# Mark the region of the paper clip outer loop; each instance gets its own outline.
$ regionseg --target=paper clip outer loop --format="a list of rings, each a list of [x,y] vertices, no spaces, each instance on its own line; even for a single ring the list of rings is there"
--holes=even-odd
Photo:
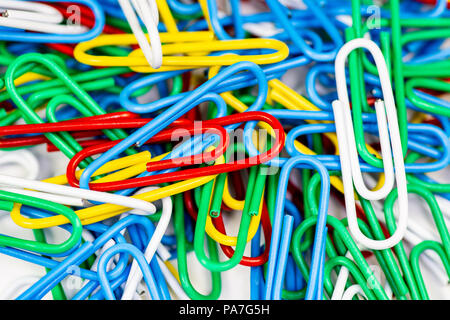
[[[408,218],[408,202],[406,186],[407,184],[402,151],[394,98],[387,68],[383,55],[377,45],[369,39],[354,39],[345,44],[338,53],[335,64],[336,72],[336,82],[339,100],[334,101],[332,105],[335,118],[339,146],[342,175],[344,186],[344,193],[350,230],[355,239],[368,248],[379,250],[392,247],[402,239],[406,231]],[[362,47],[368,49],[374,57],[378,70],[385,102],[376,102],[377,115],[383,159],[385,170],[385,185],[378,190],[370,192],[364,184],[361,173],[356,149],[345,76],[345,61],[349,53],[356,48]],[[353,183],[360,196],[373,200],[377,200],[387,195],[393,186],[394,172],[392,163],[390,142],[392,146],[392,153],[396,170],[395,177],[399,194],[399,201],[400,210],[399,225],[395,233],[390,238],[383,240],[375,240],[367,238],[358,228],[354,203]],[[387,113],[389,128],[388,132],[385,112]]]

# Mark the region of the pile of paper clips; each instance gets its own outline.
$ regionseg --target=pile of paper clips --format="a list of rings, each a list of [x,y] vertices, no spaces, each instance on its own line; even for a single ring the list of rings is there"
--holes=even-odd
[[[46,273],[17,277],[1,272],[1,299],[110,299],[205,299],[238,298],[265,300],[363,300],[450,298],[444,293],[450,276],[450,153],[450,98],[450,45],[450,2],[446,0],[288,0],[80,0],[56,1],[0,0],[0,270],[7,256],[10,270],[19,262],[41,267]],[[7,232],[3,226],[11,219],[14,228]]]

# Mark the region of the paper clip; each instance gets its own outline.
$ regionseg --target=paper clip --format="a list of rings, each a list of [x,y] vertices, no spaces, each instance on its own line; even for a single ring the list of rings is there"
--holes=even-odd
[[[322,164],[317,160],[311,157],[305,156],[297,156],[290,159],[284,162],[280,176],[280,182],[278,186],[277,194],[276,210],[273,223],[273,233],[269,258],[268,272],[265,291],[265,299],[271,299],[276,294],[273,287],[276,265],[277,264],[280,238],[283,226],[282,217],[284,209],[285,201],[283,194],[287,187],[287,182],[289,175],[293,168],[300,165],[304,165],[316,169],[320,174],[322,180],[321,189],[321,200],[318,214],[312,261],[311,270],[311,278],[309,282],[306,298],[310,300],[321,300],[323,292],[322,284],[323,274],[323,268],[325,252],[325,241],[327,232],[326,227],[326,222],[329,198],[330,185],[328,172]]]
[[[36,193],[36,192],[30,194],[35,197],[43,199],[48,198],[48,200],[58,203],[83,207],[87,206],[86,200],[100,201],[106,203],[111,203],[131,208],[139,209],[144,211],[144,215],[152,214],[156,212],[155,206],[151,203],[141,200],[123,196],[89,190],[87,190],[37,181],[12,177],[13,176],[0,175],[0,186],[6,186],[22,188],[28,188],[40,191],[44,191],[49,194]]]
[[[137,263],[141,269],[143,276],[151,294],[151,299],[162,300],[166,300],[162,293],[158,289],[155,278],[152,272],[148,263],[145,258],[143,253],[136,247],[128,243],[123,243],[114,245],[103,253],[99,260],[98,266],[99,270],[99,280],[102,286],[105,296],[106,300],[115,300],[113,291],[109,282],[106,272],[106,265],[109,260],[115,255],[120,252],[126,252],[132,255]]]
[[[84,33],[88,30],[86,27],[78,25],[62,25],[63,17],[59,12],[59,11],[48,5],[36,2],[28,1],[29,2],[10,0],[3,0],[1,5],[4,10],[0,18],[0,26],[18,29],[26,28],[26,30],[37,32],[64,34],[79,34]]]
[[[387,300],[388,298],[387,294],[379,281],[374,277],[374,273],[370,268],[368,263],[362,254],[355,242],[352,238],[343,222],[335,217],[327,214],[326,219],[326,224],[333,228],[334,232],[338,232],[342,240],[358,267],[354,268],[351,267],[353,263],[351,260],[337,255],[328,260],[325,264],[324,269],[324,285],[326,289],[329,283],[327,281],[330,268],[336,263],[342,264],[342,259],[350,263],[344,266],[351,271],[356,270],[355,275],[360,272],[366,283],[372,279],[372,289],[364,292],[369,296],[382,300]],[[315,215],[304,220],[297,228],[294,232],[292,239],[292,249],[294,258],[297,264],[301,268],[303,276],[308,279],[308,273],[313,271],[309,271],[305,268],[306,261],[302,255],[301,240],[305,235],[306,231],[317,223],[318,217],[319,216]],[[314,204],[315,210],[317,210],[317,204]],[[332,292],[329,291],[329,296],[332,296]]]
[[[187,255],[187,243],[185,227],[186,225],[186,220],[184,216],[184,211],[183,200],[180,193],[174,197],[175,201],[174,210],[174,226],[176,237],[176,242],[177,246],[176,250],[178,259],[178,267],[181,284],[189,298],[194,299],[218,299],[221,291],[221,280],[220,273],[216,272],[211,272],[211,278],[212,286],[211,291],[207,294],[202,294],[195,289],[189,277]],[[219,260],[217,247],[213,240],[208,237],[207,239],[209,258],[217,261]]]
[[[424,280],[420,270],[419,261],[420,255],[426,250],[431,250],[438,254],[445,269],[447,275],[450,280],[450,264],[449,260],[441,243],[435,241],[427,240],[415,246],[412,250],[410,254],[410,261],[413,272],[419,288],[422,299],[429,300],[429,296],[427,290],[425,286]]]
[[[118,0],[119,3],[123,11],[145,57],[152,68],[157,69],[161,67],[162,63],[162,51],[161,42],[157,28],[159,21],[159,16],[158,9],[154,0]],[[146,36],[142,30],[136,13],[143,22],[147,30],[150,42],[148,42]]]
[[[52,272],[48,273],[34,284],[17,298],[20,300],[33,299],[40,299],[59,282],[66,277],[71,269],[70,266],[78,266],[90,256],[105,245],[109,240],[118,236],[123,229],[131,225],[136,224],[141,225],[150,237],[154,228],[150,221],[145,217],[130,215],[120,220],[111,227],[106,229],[102,228],[102,234],[92,242],[88,241],[81,245],[65,259],[61,262],[53,265]],[[121,279],[120,277],[126,267],[127,262],[123,260],[124,256],[121,263],[116,265],[116,268],[108,273],[110,281],[119,279],[120,282],[115,282],[115,287],[121,284],[127,278]],[[89,277],[95,286],[90,290],[94,290],[98,285],[99,280],[97,273],[83,272],[80,271],[80,276]],[[118,240],[117,243],[123,243],[127,241]],[[139,258],[141,263],[142,258]]]
[[[286,44],[280,41],[273,39],[256,39],[228,40],[220,41],[212,39],[214,35],[210,32],[178,32],[176,33],[160,33],[161,40],[164,44],[162,47],[162,66],[157,69],[150,67],[145,57],[140,49],[133,50],[127,57],[113,56],[100,56],[87,53],[87,51],[98,47],[110,45],[130,45],[136,43],[136,39],[133,34],[117,35],[102,35],[92,40],[80,43],[75,47],[74,54],[75,58],[80,62],[94,66],[125,66],[129,67],[136,72],[160,72],[177,70],[194,69],[199,67],[222,66],[228,66],[239,62],[250,61],[259,64],[268,64],[280,62],[286,58],[289,54],[289,50]],[[212,55],[205,55],[205,49],[209,52],[223,52],[228,53],[228,51],[244,50],[253,51],[252,49],[264,50],[262,54],[250,54],[246,55],[224,54],[222,56]]]
[[[100,191],[106,191],[129,188],[132,187],[147,186],[154,183],[178,181],[184,179],[211,175],[238,170],[262,163],[276,157],[283,147],[284,133],[280,128],[279,122],[273,117],[259,112],[247,112],[247,113],[228,116],[221,119],[206,120],[202,130],[210,129],[211,131],[214,127],[208,127],[208,123],[216,123],[220,125],[227,125],[239,123],[243,121],[259,120],[268,123],[271,127],[275,129],[275,142],[273,147],[269,150],[255,157],[240,160],[229,163],[205,167],[203,168],[187,169],[183,171],[166,173],[144,177],[140,177],[116,182],[96,183],[89,184],[90,188]],[[148,163],[147,168],[148,171],[156,171],[185,166],[198,163],[198,158],[208,161],[216,159],[228,146],[228,136],[225,135],[215,153],[211,153],[211,158],[207,155],[189,156],[179,159],[164,160],[160,162]],[[77,180],[74,173],[75,169],[85,156],[90,156],[100,151],[114,150],[127,140],[122,141],[104,145],[105,146],[95,146],[79,153],[72,158],[67,168],[67,174],[69,181],[73,186],[78,186],[82,183]],[[152,138],[157,140],[157,135]]]
[[[0,26],[10,27],[6,31],[0,32],[0,40],[7,41],[12,41],[46,43],[46,42],[57,43],[75,43],[89,40],[101,34],[105,24],[105,17],[100,4],[92,0],[75,0],[71,2],[87,5],[92,10],[96,18],[95,26],[89,31],[83,26],[58,24],[62,18],[59,12],[54,8],[47,5],[29,0],[20,1],[10,0],[6,0],[1,3],[5,5],[7,13],[0,16]],[[38,31],[38,33],[34,32],[28,32],[21,30],[17,31],[11,31],[16,28],[23,29],[24,27],[31,31]],[[58,2],[61,0],[45,0],[51,3]]]
[[[173,206],[172,205],[172,201],[170,197],[166,197],[162,199],[162,213],[161,218],[151,238],[146,247],[144,254],[145,259],[148,261],[152,260],[153,256],[157,249],[157,247],[161,240],[169,224],[171,219]],[[137,267],[136,263],[133,263],[131,268],[125,288],[122,296],[122,300],[126,300],[131,298],[131,294],[135,291],[138,284],[141,279],[141,273],[136,269]],[[140,192],[144,192],[148,190],[152,190],[159,189],[156,187],[143,188]]]
[[[368,248],[378,250],[390,248],[397,244],[403,237],[406,231],[408,216],[408,202],[406,184],[406,178],[399,131],[394,99],[388,71],[382,52],[373,41],[365,39],[355,39],[346,43],[340,50],[336,58],[335,66],[336,72],[336,83],[339,100],[335,100],[332,105],[334,114],[340,154],[340,158],[346,207],[350,231],[357,241]],[[367,48],[372,55],[378,70],[385,102],[380,100],[375,103],[385,176],[385,183],[381,188],[375,191],[368,190],[364,183],[357,154],[354,135],[345,75],[345,61],[349,53],[356,48]],[[389,238],[384,240],[375,240],[367,238],[360,230],[357,225],[354,199],[353,184],[361,197],[371,200],[378,200],[386,197],[393,187],[394,181],[394,170],[391,155],[391,144],[395,167],[395,178],[399,192],[399,207],[400,213],[398,227],[394,234]],[[387,124],[388,119],[389,131]]]
[[[319,4],[312,0],[304,0],[304,2],[317,18],[322,22],[322,26],[328,33],[335,45],[335,47],[332,51],[326,52],[318,52],[307,44],[301,35],[297,33],[290,19],[288,18],[289,14],[289,10],[278,1],[280,0],[268,0],[267,4],[273,12],[279,23],[284,29],[294,44],[307,56],[312,59],[319,61],[329,61],[335,58],[338,49],[342,43],[342,39],[335,25],[334,25],[323,11]]]

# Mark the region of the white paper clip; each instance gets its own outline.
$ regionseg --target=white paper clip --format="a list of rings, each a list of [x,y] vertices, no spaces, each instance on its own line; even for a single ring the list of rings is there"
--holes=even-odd
[[[152,68],[156,69],[161,67],[162,63],[162,48],[158,30],[159,16],[158,9],[154,0],[118,0],[124,14],[132,30],[145,57]],[[138,15],[144,24],[147,30],[150,42],[148,40],[141,27],[138,17]]]
[[[387,67],[382,53],[378,46],[371,40],[359,38],[350,41],[341,48],[336,57],[335,68],[338,99],[332,102],[339,148],[346,209],[350,232],[356,241],[370,249],[380,250],[392,247],[401,241],[407,229],[408,211],[407,184],[395,103]],[[385,184],[379,189],[373,192],[367,188],[363,180],[358,157],[350,108],[345,71],[345,65],[346,59],[350,52],[357,48],[365,48],[371,53],[375,61],[381,83],[384,101],[378,100],[375,104],[380,142],[385,176]],[[379,200],[386,197],[394,186],[394,167],[392,161],[393,156],[395,167],[395,180],[398,191],[399,213],[397,228],[392,236],[384,240],[374,240],[365,236],[358,227],[355,205],[353,185],[361,197],[370,200]]]
[[[80,25],[62,24],[64,18],[58,10],[48,5],[41,3],[30,1],[2,0],[0,3],[0,26],[45,33],[60,34],[82,34],[89,30],[87,27]]]
[[[156,208],[152,203],[142,200],[130,197],[91,190],[82,189],[38,181],[27,179],[18,178],[11,176],[0,174],[0,189],[23,194],[63,204],[83,207],[89,204],[87,200],[97,201],[101,202],[114,204],[134,209],[138,209],[137,214],[146,215],[156,213]],[[22,190],[23,188],[31,189],[33,190]]]
[[[162,212],[161,217],[156,228],[151,238],[146,247],[144,255],[147,261],[150,262],[156,252],[167,250],[163,247],[159,247],[161,240],[165,233],[171,220],[173,205],[172,201],[170,197],[162,198]],[[132,299],[137,287],[143,276],[142,272],[140,270],[136,261],[134,260],[131,267],[121,300],[128,300]],[[147,187],[139,190],[140,193],[155,190],[159,187]],[[169,255],[163,252],[162,256],[166,256],[166,259]]]

